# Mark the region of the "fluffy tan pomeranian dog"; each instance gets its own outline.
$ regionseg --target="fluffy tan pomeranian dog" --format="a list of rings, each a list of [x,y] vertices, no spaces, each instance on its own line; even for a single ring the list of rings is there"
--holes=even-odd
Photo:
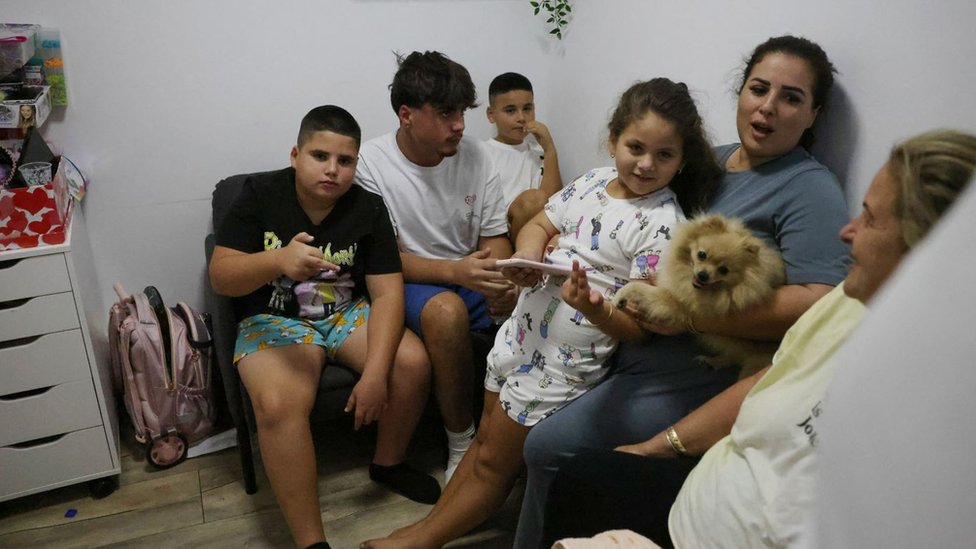
[[[636,310],[642,318],[676,326],[691,326],[690,319],[733,314],[770,299],[775,289],[785,282],[785,267],[778,253],[755,235],[739,220],[715,214],[696,217],[676,228],[673,242],[659,270],[654,285],[643,282],[629,282],[614,296],[614,304],[621,308],[628,306]],[[717,354],[698,359],[716,368],[737,364],[742,366],[741,377],[745,377],[769,364],[778,344],[761,342],[711,334],[699,334],[700,341]]]

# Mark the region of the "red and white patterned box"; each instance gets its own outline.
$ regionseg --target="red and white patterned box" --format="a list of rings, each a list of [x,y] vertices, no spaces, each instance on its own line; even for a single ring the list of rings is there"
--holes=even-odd
[[[29,248],[41,245],[61,244],[65,241],[70,220],[72,202],[64,179],[62,167],[59,162],[59,169],[52,182],[45,185],[13,189],[0,189],[0,250]]]

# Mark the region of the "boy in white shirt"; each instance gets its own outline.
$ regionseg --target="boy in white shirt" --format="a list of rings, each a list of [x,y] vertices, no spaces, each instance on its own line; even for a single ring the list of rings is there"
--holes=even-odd
[[[507,214],[510,239],[514,242],[521,227],[543,208],[549,197],[561,190],[563,185],[560,174],[556,147],[547,126],[535,118],[534,94],[530,81],[521,74],[509,72],[497,76],[489,85],[489,105],[487,109],[487,119],[498,128],[495,137],[486,141],[492,158],[499,173]]]
[[[511,257],[512,247],[506,233],[505,208],[496,170],[483,142],[464,137],[464,112],[476,105],[476,91],[467,69],[437,51],[415,52],[398,58],[399,66],[390,88],[391,105],[399,121],[397,129],[362,144],[356,169],[356,183],[384,199],[396,229],[405,283],[405,320],[407,327],[421,337],[430,359],[433,376],[433,388],[447,433],[449,456],[444,478],[447,482],[475,436],[472,408],[473,372],[469,330],[489,330],[492,316],[508,316],[514,307],[518,290],[495,267],[495,260]]]

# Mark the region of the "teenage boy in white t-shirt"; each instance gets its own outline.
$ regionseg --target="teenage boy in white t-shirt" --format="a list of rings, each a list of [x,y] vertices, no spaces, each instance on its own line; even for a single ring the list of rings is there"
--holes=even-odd
[[[472,355],[469,337],[470,329],[488,329],[492,323],[491,317],[511,314],[518,290],[495,270],[495,260],[512,255],[498,175],[482,141],[463,139],[464,111],[477,105],[475,89],[467,69],[438,52],[415,52],[399,59],[399,67],[391,85],[391,104],[399,119],[398,129],[362,144],[356,177],[359,185],[383,197],[396,228],[405,281],[406,325],[422,338],[432,363],[434,392],[447,430],[449,451],[446,480],[450,478],[474,436],[472,409]]]
[[[534,94],[531,82],[521,74],[510,72],[497,76],[489,85],[489,105],[486,112],[488,120],[496,126],[496,136],[486,141],[491,155],[499,174],[506,207],[510,238],[514,243],[520,229],[535,215],[540,212],[550,196],[561,190],[563,185],[559,169],[556,147],[547,126],[535,118]]]

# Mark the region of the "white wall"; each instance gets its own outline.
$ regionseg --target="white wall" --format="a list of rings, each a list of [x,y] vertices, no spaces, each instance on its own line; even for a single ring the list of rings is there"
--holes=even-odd
[[[835,104],[820,135],[821,155],[847,185],[852,213],[892,142],[925,129],[948,125],[976,133],[975,71],[976,41],[971,37],[976,5],[972,0],[896,0],[885,2],[746,0],[739,2],[680,2],[673,0],[576,0],[572,23],[562,43],[547,37],[544,21],[533,16],[527,0],[289,0],[135,1],[113,0],[4,0],[0,19],[61,28],[70,106],[42,131],[90,176],[94,184],[83,205],[91,233],[104,302],[112,302],[111,282],[120,280],[133,291],[155,283],[166,298],[202,305],[203,237],[208,227],[210,193],[215,182],[226,175],[284,166],[302,114],[323,102],[344,105],[359,119],[367,138],[392,129],[395,123],[386,88],[395,69],[392,50],[439,49],[469,68],[483,100],[491,77],[508,69],[523,72],[535,82],[540,118],[549,123],[557,142],[565,178],[608,161],[602,147],[607,117],[619,93],[635,80],[662,75],[687,82],[695,92],[716,143],[735,140],[733,87],[743,56],[766,37],[790,32],[821,42],[840,71]],[[468,134],[486,138],[490,131],[481,109],[468,115]]]
[[[551,82],[556,92],[547,96],[549,111],[564,114],[550,124],[561,151],[563,173],[568,176],[610,161],[604,152],[605,124],[619,94],[634,81],[661,75],[686,82],[694,93],[716,144],[735,141],[735,90],[743,60],[757,44],[772,36],[789,33],[808,37],[822,46],[837,68],[833,101],[818,132],[814,150],[835,172],[846,186],[851,212],[856,214],[865,190],[895,141],[935,127],[950,127],[976,133],[976,41],[973,34],[976,4],[970,0],[919,1],[897,0],[872,2],[837,0],[807,1],[785,0],[745,0],[738,2],[687,2],[676,0],[618,0],[603,2],[580,0],[574,9],[575,17],[565,38]]]
[[[184,300],[200,307],[205,266],[202,240],[208,228],[211,192],[216,181],[231,174],[284,167],[296,138],[299,120],[311,107],[331,102],[346,107],[358,118],[367,139],[396,127],[387,87],[396,68],[394,51],[438,49],[468,67],[483,100],[491,77],[510,69],[526,73],[541,90],[549,89],[546,48],[538,46],[546,29],[523,0],[489,1],[304,0],[294,1],[217,0],[213,1],[3,0],[0,21],[37,23],[61,29],[70,103],[60,120],[50,120],[41,130],[91,177],[92,187],[83,203],[106,307],[114,298],[111,283],[119,279],[131,292],[154,283],[168,301]],[[481,109],[468,115],[469,135],[490,137],[488,122]]]

